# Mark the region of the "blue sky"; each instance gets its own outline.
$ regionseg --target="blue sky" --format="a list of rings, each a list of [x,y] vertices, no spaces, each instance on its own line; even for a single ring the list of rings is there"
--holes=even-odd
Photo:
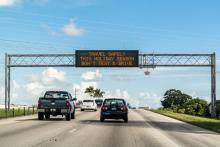
[[[0,94],[4,97],[4,53],[74,53],[75,49],[138,49],[142,53],[209,53],[216,52],[217,56],[217,62],[219,65],[220,39],[220,18],[219,1],[215,0],[208,1],[204,0],[141,0],[137,1],[125,0],[33,0],[0,0],[0,66],[1,73],[0,76]],[[136,105],[148,105],[152,107],[160,107],[160,99],[166,90],[172,88],[177,88],[185,92],[205,99],[210,100],[210,69],[196,68],[158,68],[151,71],[151,76],[144,76],[144,69],[100,69],[90,68],[80,69],[64,68],[48,69],[44,68],[36,69],[20,69],[13,69],[12,73],[13,85],[13,91],[12,102],[17,103],[25,103],[32,104],[37,98],[37,94],[48,87],[53,88],[61,88],[53,85],[57,82],[72,92],[74,87],[81,89],[87,85],[92,84],[107,91],[107,96],[119,96],[126,97],[128,101]],[[219,82],[219,66],[217,66],[217,85]],[[43,77],[50,81],[50,85],[41,80]],[[93,78],[89,80],[82,76],[84,74]],[[82,91],[77,92],[79,96],[84,97]],[[219,87],[217,87],[217,97],[219,97]],[[56,72],[51,76],[50,72]],[[1,104],[4,99],[0,99]]]

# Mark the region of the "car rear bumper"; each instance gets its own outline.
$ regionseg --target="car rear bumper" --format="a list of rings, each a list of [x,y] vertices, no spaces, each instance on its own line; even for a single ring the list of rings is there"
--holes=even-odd
[[[128,117],[128,113],[126,112],[113,113],[111,112],[101,112],[101,117],[107,119],[123,119]]]
[[[82,106],[81,109],[84,110],[97,110],[97,107],[88,107]]]
[[[57,115],[66,114],[70,112],[70,110],[69,109],[55,108],[43,108],[39,109],[38,107],[38,112],[43,113],[56,114]]]

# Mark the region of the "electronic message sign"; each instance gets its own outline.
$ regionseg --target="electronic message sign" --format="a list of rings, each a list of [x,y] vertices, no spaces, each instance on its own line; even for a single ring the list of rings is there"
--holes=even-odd
[[[76,67],[138,67],[139,59],[139,54],[138,50],[76,50],[75,55]]]

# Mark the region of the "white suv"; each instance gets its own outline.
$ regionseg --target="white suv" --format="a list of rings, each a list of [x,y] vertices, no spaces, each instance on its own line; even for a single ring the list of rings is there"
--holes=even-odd
[[[95,101],[96,100],[87,99],[89,100],[83,100],[82,106],[81,107],[81,111],[88,110],[92,110],[97,111],[97,105]]]

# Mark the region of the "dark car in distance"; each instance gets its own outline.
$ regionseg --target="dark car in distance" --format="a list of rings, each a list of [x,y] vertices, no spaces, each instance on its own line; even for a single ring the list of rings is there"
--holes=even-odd
[[[128,122],[128,110],[125,100],[120,98],[107,98],[109,99],[105,99],[101,107],[100,117],[100,121],[103,122],[104,122],[105,119],[122,119],[125,121],[123,122]]]
[[[103,99],[96,99],[95,101],[97,105],[97,107],[101,107],[103,102]]]

